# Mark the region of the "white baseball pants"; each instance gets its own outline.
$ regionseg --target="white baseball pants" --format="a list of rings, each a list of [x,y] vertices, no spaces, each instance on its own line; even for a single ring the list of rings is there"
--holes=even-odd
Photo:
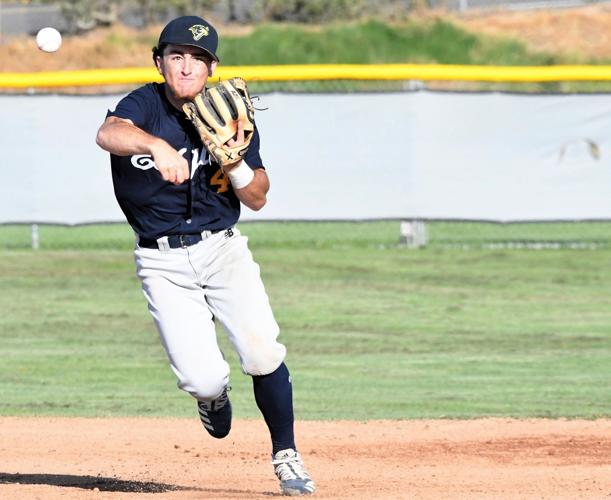
[[[260,275],[259,267],[254,261],[247,244],[247,238],[241,235],[237,228],[231,231],[212,234],[206,232],[203,241],[188,247],[164,250],[135,247],[135,258],[137,271],[148,306],[156,324],[171,367],[178,379],[178,386],[199,400],[209,401],[219,396],[228,383],[230,370],[217,343],[215,328],[215,318],[223,325],[234,348],[239,356],[243,372],[250,375],[265,375],[275,371],[285,358],[286,348],[277,341],[279,328],[274,318]]]

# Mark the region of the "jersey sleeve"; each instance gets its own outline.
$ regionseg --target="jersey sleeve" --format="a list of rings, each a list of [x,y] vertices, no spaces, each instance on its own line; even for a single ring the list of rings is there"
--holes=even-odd
[[[145,130],[147,129],[151,119],[151,112],[153,108],[151,105],[151,91],[145,86],[133,91],[118,102],[115,111],[108,111],[107,116],[115,116],[119,118],[128,119],[132,121],[136,126]]]
[[[260,154],[260,138],[257,126],[255,126],[252,138],[244,159],[250,168],[253,169],[264,168],[262,160]]]

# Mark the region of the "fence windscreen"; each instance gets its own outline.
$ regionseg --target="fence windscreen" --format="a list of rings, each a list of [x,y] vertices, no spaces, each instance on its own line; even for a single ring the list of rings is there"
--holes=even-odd
[[[261,153],[272,183],[268,204],[262,212],[243,211],[243,221],[337,221],[386,220],[471,221],[498,223],[561,222],[611,220],[611,94],[576,94],[570,95],[405,91],[393,90],[386,92],[347,92],[261,93],[257,104],[256,120],[262,137]],[[3,113],[0,129],[5,178],[0,187],[0,224],[84,224],[125,221],[113,196],[108,154],[95,145],[95,134],[108,109],[113,109],[122,95],[86,96],[48,95],[0,96]],[[436,232],[429,223],[429,236]],[[453,236],[439,238],[451,242]]]

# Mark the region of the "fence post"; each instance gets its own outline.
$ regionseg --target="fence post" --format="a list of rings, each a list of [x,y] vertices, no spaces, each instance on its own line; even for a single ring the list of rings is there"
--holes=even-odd
[[[400,243],[410,248],[418,248],[426,246],[428,241],[426,223],[421,220],[412,220],[408,221],[401,221],[400,226]]]
[[[38,250],[39,248],[39,229],[37,224],[32,224],[31,229],[31,241],[32,249],[34,250]]]

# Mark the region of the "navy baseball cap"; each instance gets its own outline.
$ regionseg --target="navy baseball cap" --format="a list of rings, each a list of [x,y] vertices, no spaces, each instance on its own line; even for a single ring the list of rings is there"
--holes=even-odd
[[[204,50],[216,61],[219,61],[216,52],[218,44],[218,35],[214,27],[204,19],[196,16],[182,16],[169,22],[161,32],[158,43],[158,47],[161,48],[165,45],[169,44],[194,46]]]

